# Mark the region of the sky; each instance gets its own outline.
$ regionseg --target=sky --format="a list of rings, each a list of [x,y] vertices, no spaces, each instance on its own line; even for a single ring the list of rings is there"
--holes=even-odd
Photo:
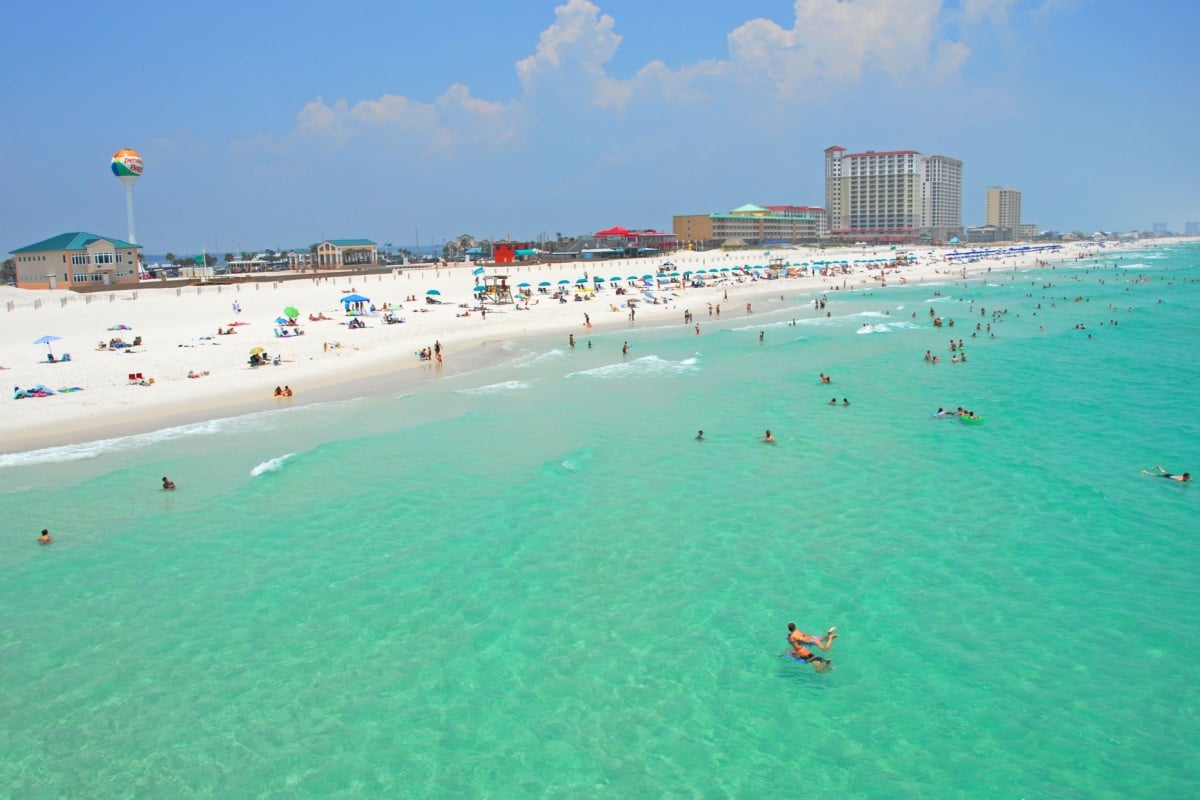
[[[327,238],[370,238],[381,244],[428,244],[467,234],[486,240],[582,234],[617,225],[670,231],[673,215],[728,211],[745,203],[824,205],[823,149],[838,144],[852,151],[910,149],[964,161],[963,223],[983,224],[986,187],[1000,184],[1023,192],[1022,220],[1055,230],[1133,230],[1200,219],[1200,105],[1196,101],[1198,4],[1163,0],[739,0],[558,0],[415,2],[408,0],[164,3],[85,4],[48,0],[16,5],[5,14],[5,51],[0,73],[0,252],[71,230],[126,237],[125,190],[109,170],[112,154],[127,146],[141,153],[146,169],[135,189],[138,240],[149,253],[301,248]]]

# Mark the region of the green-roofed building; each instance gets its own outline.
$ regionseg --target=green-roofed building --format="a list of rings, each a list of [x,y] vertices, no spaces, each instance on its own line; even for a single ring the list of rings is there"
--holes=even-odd
[[[315,269],[341,269],[349,267],[359,268],[378,265],[377,244],[369,239],[335,239],[322,241],[315,246],[313,265]]]
[[[685,242],[695,250],[721,246],[728,241],[736,241],[752,245],[779,243],[807,243],[818,242],[826,236],[828,229],[825,208],[812,206],[780,205],[765,206],[746,204],[725,213],[679,215],[673,216],[673,232],[679,242]]]
[[[17,287],[32,289],[76,289],[88,287],[130,284],[137,284],[140,280],[140,245],[112,237],[106,237],[85,232],[69,232],[11,251],[15,263]]]

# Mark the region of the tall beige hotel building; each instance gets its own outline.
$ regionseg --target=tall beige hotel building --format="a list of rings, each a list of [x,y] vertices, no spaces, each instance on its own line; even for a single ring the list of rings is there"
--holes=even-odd
[[[903,242],[930,241],[947,241],[962,234],[962,161],[944,156],[925,156],[913,150],[850,153],[838,145],[825,149],[825,203],[831,239]]]
[[[1019,190],[995,186],[987,188],[986,199],[986,225],[1003,229],[1005,238],[1016,239],[1021,237],[1021,202],[1022,196]]]

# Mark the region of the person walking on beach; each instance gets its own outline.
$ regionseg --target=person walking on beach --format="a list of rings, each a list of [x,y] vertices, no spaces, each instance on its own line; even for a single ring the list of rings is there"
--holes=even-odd
[[[1152,472],[1148,470],[1142,470],[1142,474],[1150,475],[1180,482],[1190,482],[1192,479],[1189,472],[1185,472],[1180,475],[1175,475],[1168,472],[1160,466],[1156,465],[1157,472]]]
[[[40,544],[49,544],[53,541],[47,529],[43,529],[38,539]]]

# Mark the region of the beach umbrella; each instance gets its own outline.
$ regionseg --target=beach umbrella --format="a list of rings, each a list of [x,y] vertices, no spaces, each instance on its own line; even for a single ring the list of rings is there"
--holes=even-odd
[[[435,296],[440,295],[440,291],[437,289],[431,289],[427,290],[426,295],[433,295]]]
[[[565,285],[570,284],[570,281],[567,279],[561,279],[556,283],[559,285]]]
[[[473,270],[473,275],[477,276],[483,274],[485,270],[481,266]]]
[[[550,281],[545,281],[545,280],[538,283],[539,287],[548,287],[552,285]]]
[[[584,284],[586,283],[586,279],[581,277],[576,279],[575,283],[578,284]]]
[[[50,343],[54,341],[60,340],[61,337],[53,335],[45,335],[34,341],[34,344],[46,344],[48,352],[52,357],[53,355]]]
[[[275,319],[275,324],[280,325],[286,325],[289,321],[289,319],[284,317],[279,317]]]
[[[265,352],[264,348],[260,346],[257,346],[250,349],[250,355],[259,355]]]
[[[283,311],[285,317],[292,318],[297,318],[299,315],[299,311],[293,306],[287,306]]]
[[[594,276],[593,278],[593,282],[596,283],[603,283],[604,279],[600,276]]]
[[[624,279],[619,276],[611,276],[608,281],[615,282],[619,282]]]
[[[648,274],[646,274],[642,276],[642,280],[654,280],[655,275]]]
[[[477,285],[473,288],[475,292],[482,292],[486,291],[486,286],[482,285]]]
[[[638,277],[634,275],[630,275],[625,279],[630,281],[634,281],[638,280]]]
[[[518,284],[518,288],[522,288],[529,287],[532,285],[528,282],[522,282]]]

